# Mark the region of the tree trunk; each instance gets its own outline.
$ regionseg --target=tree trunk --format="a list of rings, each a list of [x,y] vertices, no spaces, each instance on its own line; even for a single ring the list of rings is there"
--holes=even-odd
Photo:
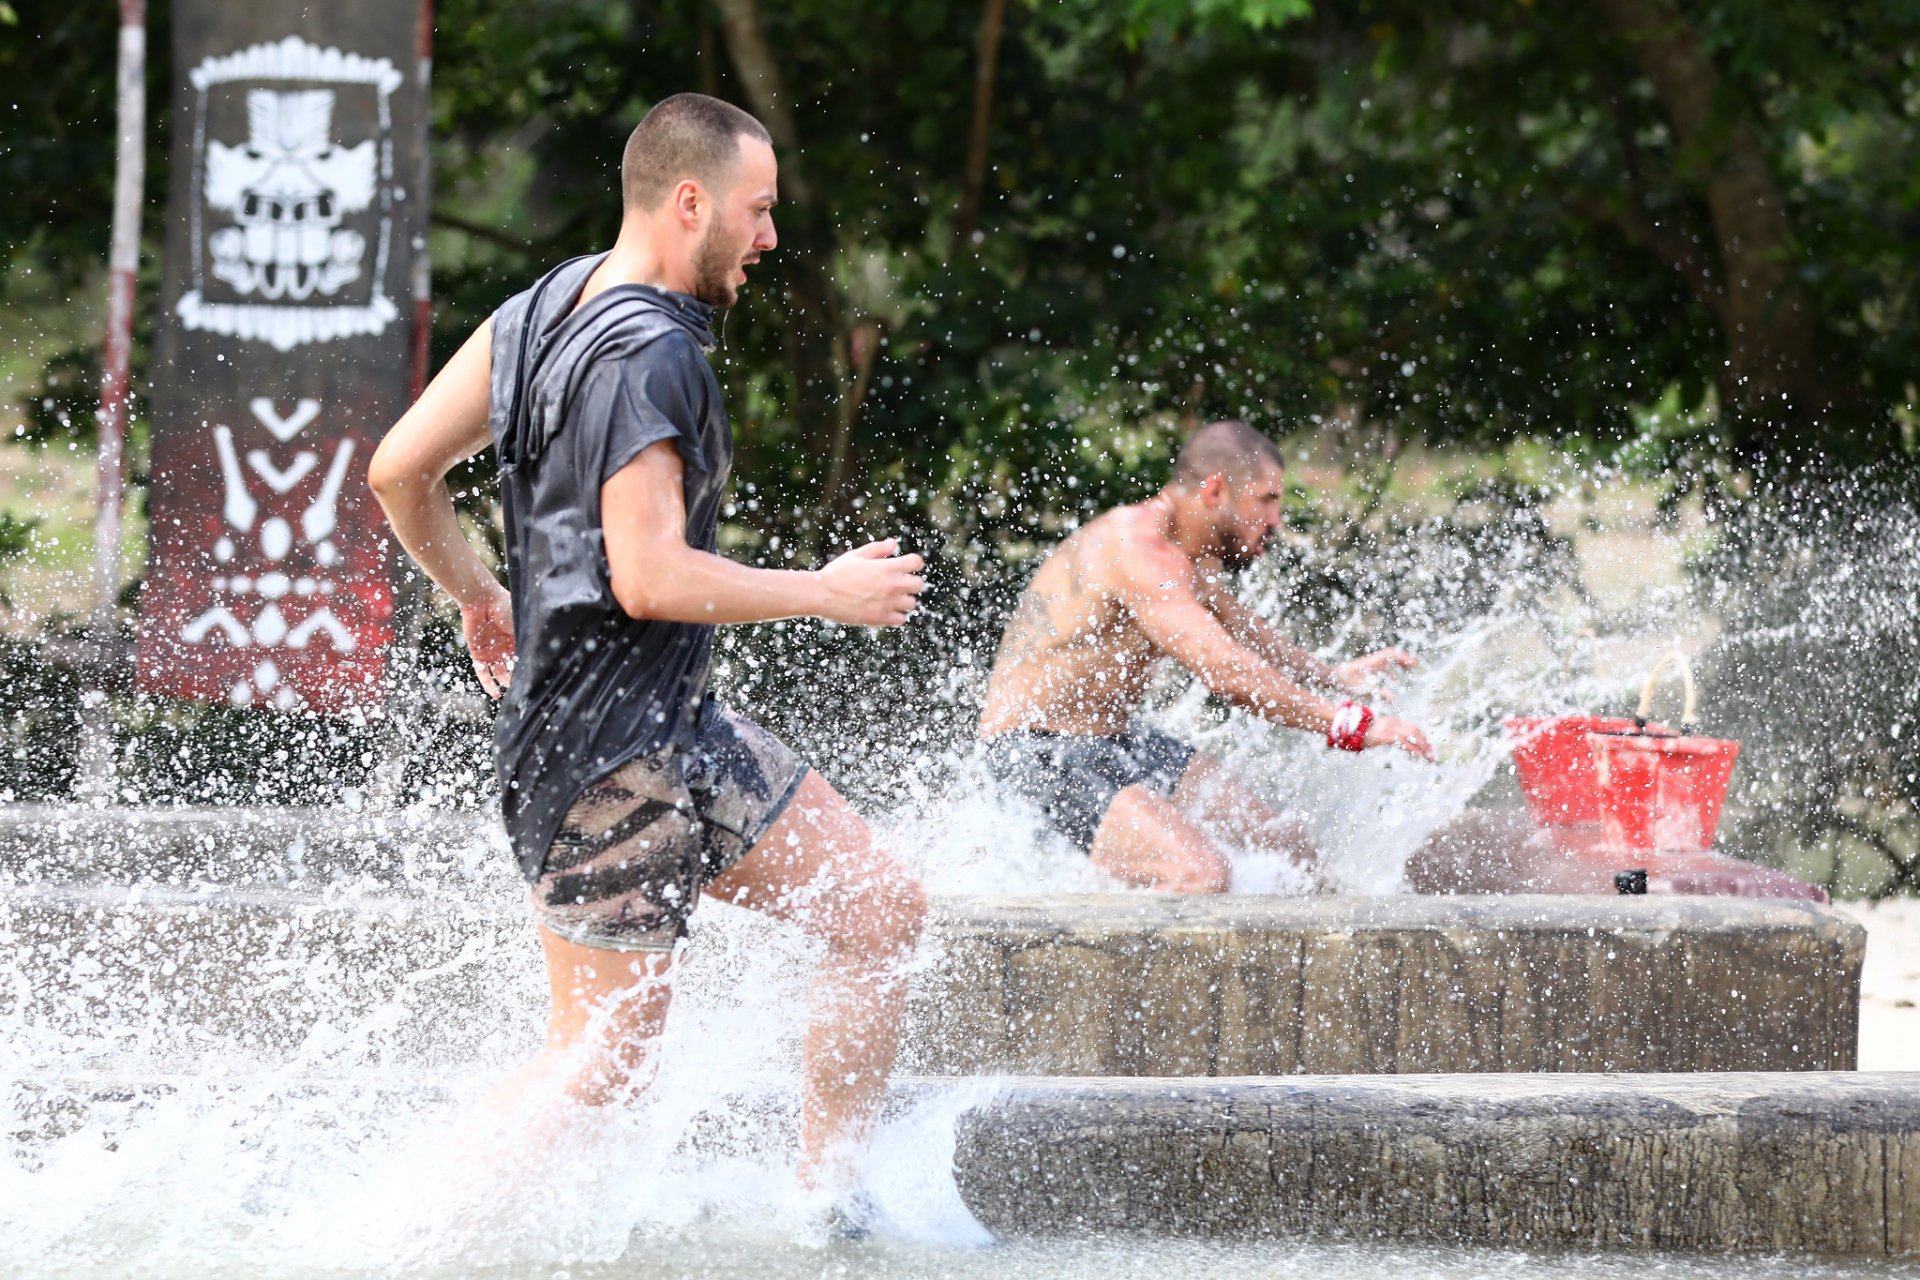
[[[1721,269],[1708,294],[1726,342],[1727,360],[1720,381],[1722,401],[1742,453],[1762,454],[1818,426],[1836,407],[1834,395],[1824,386],[1816,328],[1805,296],[1794,277],[1797,253],[1780,191],[1759,136],[1745,116],[1715,111],[1722,79],[1693,28],[1669,0],[1596,0],[1600,10],[1651,83],[1674,132],[1677,151],[1692,158],[1718,242]]]
[[[847,458],[853,417],[839,412],[844,380],[837,354],[838,300],[828,269],[834,242],[826,216],[806,173],[789,96],[784,91],[757,0],[716,0],[723,40],[749,106],[767,129],[780,155],[783,205],[781,250],[775,256],[784,286],[787,313],[784,340],[796,398],[791,410],[804,438],[806,455],[818,459]],[[851,492],[850,476],[830,473],[820,477],[819,501],[823,508],[843,510]]]
[[[985,178],[998,51],[1006,10],[1006,0],[985,0],[978,38],[975,96],[960,200],[956,214],[953,253],[965,252],[975,226]]]

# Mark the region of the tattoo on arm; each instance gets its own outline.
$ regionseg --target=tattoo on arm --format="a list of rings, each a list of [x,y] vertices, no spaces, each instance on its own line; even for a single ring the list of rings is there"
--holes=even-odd
[[[1061,640],[1059,628],[1054,621],[1056,607],[1075,607],[1086,593],[1084,568],[1076,547],[1070,541],[1054,553],[1066,575],[1065,589],[1044,589],[1037,585],[1040,577],[1054,561],[1045,563],[1022,593],[1015,610],[1005,627],[995,664],[1024,661]]]

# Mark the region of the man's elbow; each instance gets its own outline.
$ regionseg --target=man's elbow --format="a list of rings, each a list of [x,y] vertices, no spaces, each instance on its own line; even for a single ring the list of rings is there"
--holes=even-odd
[[[646,570],[636,569],[612,572],[612,591],[616,604],[627,616],[638,621],[659,620],[672,620],[673,608],[669,592],[662,586],[671,575],[662,569],[666,559],[647,557],[646,562],[653,567]]]
[[[388,508],[400,497],[407,484],[406,470],[391,452],[383,448],[376,450],[368,465],[367,478],[368,485],[383,506]]]
[[[623,582],[616,580],[613,586],[613,594],[617,605],[629,618],[641,621],[657,619],[661,605],[651,588],[644,582]]]
[[[1232,682],[1223,682],[1216,685],[1208,685],[1209,692],[1231,706],[1256,715],[1262,715],[1266,709],[1265,700],[1254,690]]]
[[[1233,706],[1256,715],[1269,715],[1275,708],[1271,687],[1252,671],[1231,669],[1209,673],[1213,678],[1202,677],[1202,682],[1211,693]]]

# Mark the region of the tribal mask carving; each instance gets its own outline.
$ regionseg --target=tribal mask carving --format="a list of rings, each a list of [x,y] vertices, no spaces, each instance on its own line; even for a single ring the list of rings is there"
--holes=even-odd
[[[360,275],[366,238],[341,226],[343,215],[367,209],[376,186],[376,149],[371,138],[350,148],[336,145],[330,135],[335,96],[332,90],[275,91],[255,89],[247,93],[249,141],[237,147],[210,140],[206,154],[205,197],[209,206],[231,212],[237,225],[217,230],[208,240],[214,275],[230,284],[239,294],[266,300],[302,301],[315,294],[329,295]]]

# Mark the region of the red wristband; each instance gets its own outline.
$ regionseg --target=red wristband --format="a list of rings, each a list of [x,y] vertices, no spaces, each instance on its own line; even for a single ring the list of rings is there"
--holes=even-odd
[[[1343,701],[1335,710],[1327,735],[1328,748],[1360,753],[1365,747],[1367,733],[1375,716],[1370,708],[1354,701]]]

